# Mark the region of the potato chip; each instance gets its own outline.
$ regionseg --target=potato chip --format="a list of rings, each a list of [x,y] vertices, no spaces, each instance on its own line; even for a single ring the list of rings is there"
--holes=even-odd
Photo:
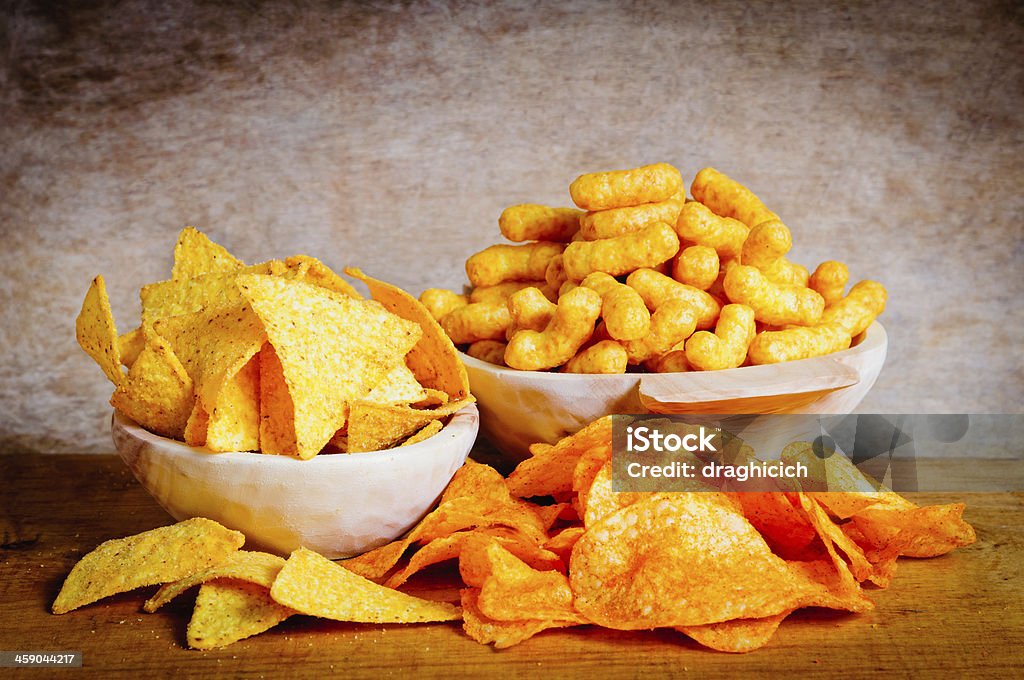
[[[491,466],[481,463],[470,458],[465,461],[455,474],[445,489],[441,497],[442,504],[453,499],[463,497],[494,500],[503,503],[511,503],[512,498],[501,474]]]
[[[374,549],[352,558],[339,562],[340,565],[356,574],[368,579],[379,579],[383,577],[397,565],[406,551],[415,541],[414,530],[405,537]]]
[[[158,591],[145,602],[143,609],[147,612],[152,613],[187,590],[200,584],[219,579],[232,579],[257,584],[269,589],[285,563],[284,559],[276,555],[262,552],[240,550],[230,555],[222,563],[179,580],[162,585]]]
[[[852,576],[859,582],[866,580],[873,572],[873,567],[864,554],[860,547],[842,531],[840,527],[833,522],[819,504],[804,494],[797,492],[796,496],[801,508],[823,542],[839,569],[844,567],[838,563],[842,558],[837,554],[836,549],[844,554]]]
[[[384,310],[380,305],[350,298],[304,282],[266,276],[249,275],[238,278],[238,285],[260,319],[280,361],[294,408],[296,454],[301,458],[309,458],[316,454],[346,422],[348,402],[362,398],[394,368],[423,334],[419,327]]]
[[[513,494],[520,497],[546,496],[573,491],[573,477],[578,461],[585,452],[597,446],[610,445],[612,435],[611,430],[612,418],[608,416],[593,422],[575,434],[562,439],[550,449],[540,450],[533,456],[523,461],[511,474],[508,479],[508,487]]]
[[[195,401],[192,380],[166,340],[151,331],[146,334],[145,345],[129,371],[127,377],[115,390],[110,402],[113,407],[146,429],[163,436],[181,439]]]
[[[160,319],[203,311],[222,306],[235,306],[243,302],[237,283],[238,277],[248,274],[279,274],[286,271],[285,265],[277,260],[243,268],[236,271],[204,274],[195,278],[157,282],[143,286],[140,292],[142,304],[142,326],[148,326]]]
[[[369,403],[365,401],[351,402],[348,426],[349,452],[376,451],[391,447],[418,430],[431,421],[451,415],[474,401],[471,396],[430,410],[420,410],[405,406]]]
[[[466,634],[480,644],[494,644],[496,649],[504,649],[520,643],[547,629],[569,627],[579,624],[575,622],[566,620],[533,620],[499,621],[489,618],[481,612],[478,605],[479,589],[470,588],[461,590],[461,602],[463,610],[463,623]]]
[[[137,358],[139,354],[145,346],[145,339],[142,326],[140,326],[119,336],[118,339],[118,346],[122,364],[127,367],[130,368]]]
[[[676,627],[771,616],[796,608],[815,594],[813,587],[795,576],[785,561],[773,554],[767,544],[726,496],[716,493],[658,493],[602,519],[579,539],[572,553],[570,576],[576,609],[586,618],[609,628],[642,629],[665,626]]]
[[[798,559],[806,554],[810,545],[816,538],[817,532],[807,517],[789,501],[787,494],[780,492],[744,492],[735,494],[742,506],[743,512],[748,521],[755,527],[776,554],[786,559]]]
[[[343,295],[357,299],[362,299],[362,295],[358,293],[354,287],[317,259],[306,255],[298,255],[286,258],[285,265],[295,272],[298,279]]]
[[[180,233],[174,251],[174,262],[172,273],[172,280],[181,280],[193,278],[212,273],[227,273],[243,268],[244,264],[221,246],[214,243],[205,235],[192,227],[185,227]]]
[[[406,439],[400,446],[407,446],[419,443],[428,439],[441,431],[444,426],[441,420],[434,420]]]
[[[205,583],[201,586],[187,631],[187,644],[194,649],[213,649],[223,647],[237,641],[265,631],[292,615],[294,611],[275,602],[266,587],[244,581],[226,579]]]
[[[118,338],[103,277],[101,275],[94,278],[86,295],[80,312],[76,320],[76,335],[79,345],[100,367],[115,386],[120,385],[124,378],[121,368],[121,358]]]
[[[438,323],[418,300],[396,286],[372,278],[355,268],[346,268],[345,273],[361,280],[368,286],[372,297],[393,313],[420,326],[423,330],[423,336],[409,353],[406,362],[424,387],[440,390],[450,395],[452,399],[459,400],[469,395],[469,383],[466,371],[451,340]]]
[[[214,452],[239,451],[260,451],[259,435],[261,422],[260,417],[260,358],[255,354],[237,373],[226,381],[218,393],[216,403],[209,416],[206,434],[205,446]]]
[[[783,620],[790,612],[786,611],[773,616],[756,619],[740,619],[698,626],[684,626],[677,629],[703,645],[717,651],[743,653],[753,651],[766,645],[774,635]]]
[[[543,548],[559,556],[562,560],[564,564],[569,565],[571,553],[576,543],[585,531],[584,527],[578,526],[570,526],[563,529],[549,539],[543,546]]]
[[[411,370],[403,363],[398,363],[362,400],[366,402],[380,404],[410,404],[424,399],[427,395],[424,389],[417,381]]]
[[[973,527],[961,519],[965,507],[962,503],[935,506],[902,508],[879,505],[868,507],[853,516],[852,521],[872,547],[882,550],[895,545],[900,555],[922,558],[942,555],[956,548],[972,544],[977,539]]]
[[[424,600],[378,585],[307,549],[300,548],[293,552],[277,577],[271,589],[271,597],[280,604],[305,614],[340,621],[375,623],[407,623],[460,620],[462,616],[459,609],[447,603]]]
[[[244,535],[205,518],[193,518],[170,526],[158,528],[125,538],[106,541],[82,558],[69,573],[52,607],[53,614],[62,614],[105,597],[144,586],[178,580],[221,563],[241,547],[245,540]]]

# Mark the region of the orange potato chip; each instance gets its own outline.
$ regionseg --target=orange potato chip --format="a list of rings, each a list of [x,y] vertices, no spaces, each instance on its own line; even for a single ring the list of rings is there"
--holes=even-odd
[[[192,227],[185,227],[180,233],[174,249],[174,264],[172,270],[172,280],[181,280],[193,278],[212,273],[227,273],[244,268],[244,263],[233,256],[223,247],[211,241],[206,235]]]
[[[82,558],[71,570],[52,606],[53,613],[62,614],[109,596],[141,587],[178,580],[223,562],[244,544],[245,536],[206,518],[195,518],[124,538],[106,541]]]
[[[380,579],[396,566],[406,551],[415,541],[414,530],[403,538],[376,548],[355,557],[339,562],[340,565],[356,574],[368,579]]]
[[[797,559],[806,554],[810,545],[818,535],[815,528],[804,514],[792,504],[784,492],[744,492],[736,494],[746,518],[758,531],[776,554],[786,559]]]
[[[611,445],[611,417],[607,416],[591,423],[577,433],[561,440],[550,449],[539,449],[536,454],[520,463],[508,478],[508,487],[512,494],[521,497],[529,497],[553,495],[572,491],[574,474],[578,461],[585,452],[597,446]]]
[[[251,275],[238,278],[238,285],[261,321],[279,360],[294,408],[296,455],[307,459],[317,454],[346,422],[348,402],[362,398],[394,368],[423,334],[419,327],[390,313],[377,304],[350,298],[304,282],[266,276]],[[354,445],[350,431],[350,447]]]
[[[871,546],[881,550],[895,545],[900,555],[922,558],[942,555],[956,548],[972,544],[977,539],[973,527],[961,519],[965,507],[962,503],[935,506],[902,508],[887,506],[871,506],[854,515],[852,521]]]
[[[459,609],[447,603],[424,600],[376,584],[317,554],[302,547],[293,552],[278,575],[271,589],[271,597],[280,604],[305,614],[341,621],[373,623],[407,623],[460,620],[462,616]]]
[[[118,346],[122,364],[127,367],[130,368],[137,358],[139,354],[145,346],[145,339],[142,326],[141,326],[118,336]]]
[[[569,565],[571,553],[576,543],[585,531],[584,527],[578,526],[570,526],[563,529],[549,539],[543,546],[547,550],[552,552],[560,557],[565,565]]]
[[[389,311],[420,326],[423,330],[423,336],[407,355],[406,362],[424,387],[440,390],[448,394],[456,401],[469,395],[469,383],[466,371],[451,340],[438,323],[418,300],[396,286],[371,278],[356,268],[346,268],[345,273],[366,283],[373,298],[385,306]]]
[[[152,613],[192,587],[218,579],[232,579],[257,584],[269,589],[280,570],[285,565],[285,560],[279,556],[261,552],[240,550],[233,553],[222,563],[179,580],[162,585],[158,591],[145,602],[143,609],[147,612]]]
[[[753,651],[766,645],[774,635],[783,619],[791,613],[787,611],[776,615],[757,619],[738,619],[699,626],[688,626],[678,627],[679,631],[687,635],[702,645],[718,651],[737,653],[743,653]]]
[[[216,404],[209,415],[206,433],[205,446],[215,452],[238,451],[256,451],[260,450],[259,435],[261,423],[260,416],[260,359],[257,353],[237,373],[226,381],[218,393]]]
[[[441,496],[441,503],[460,497],[467,497],[494,500],[505,503],[510,503],[512,499],[503,476],[491,466],[481,463],[470,458],[458,469]]]
[[[466,634],[480,644],[494,644],[496,649],[504,649],[520,643],[546,629],[570,627],[579,623],[566,620],[533,620],[499,621],[489,618],[481,612],[478,605],[479,589],[470,588],[461,590],[461,602],[463,610],[463,623]]]
[[[844,533],[840,527],[833,522],[819,504],[804,494],[797,492],[796,496],[801,508],[823,542],[837,567],[841,571],[848,566],[851,575],[859,582],[866,580],[873,574],[873,567],[857,544]],[[838,554],[837,549],[845,555],[847,561],[841,563],[842,557]]]
[[[440,420],[435,420],[430,422],[418,431],[406,439],[400,446],[409,446],[426,440],[438,433],[443,429],[444,425]]]
[[[80,312],[76,320],[76,335],[79,345],[100,367],[115,386],[120,385],[124,378],[121,368],[121,358],[118,338],[103,277],[101,275],[94,278],[86,295]]]
[[[192,380],[166,340],[152,332],[146,334],[145,345],[130,369],[126,378],[115,390],[110,402],[113,407],[145,428],[163,436],[181,439],[195,401]]]
[[[297,255],[286,258],[285,265],[295,273],[298,279],[355,299],[362,299],[362,295],[358,293],[354,287],[317,259],[306,255]]]
[[[356,401],[351,403],[348,425],[349,452],[376,451],[391,447],[418,430],[432,420],[436,420],[453,414],[473,401],[472,396],[429,410],[420,410],[405,406],[369,403],[365,401]]]
[[[292,615],[294,611],[277,603],[271,598],[267,587],[244,581],[226,579],[205,583],[201,586],[187,631],[187,643],[193,649],[213,649],[223,647],[237,641],[265,631]]]

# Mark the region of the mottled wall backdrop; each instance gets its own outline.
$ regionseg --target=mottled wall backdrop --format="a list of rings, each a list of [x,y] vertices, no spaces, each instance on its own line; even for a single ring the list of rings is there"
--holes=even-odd
[[[568,183],[581,172],[669,160],[690,176],[709,163],[751,185],[793,229],[796,260],[812,267],[824,258],[844,259],[858,278],[876,278],[889,287],[890,360],[862,411],[1020,411],[1024,395],[1022,234],[1024,221],[1024,29],[1020,2],[838,3],[657,2],[465,3],[4,2],[0,41],[0,451],[110,451],[106,380],[74,342],[73,320],[91,276],[104,272],[121,330],[135,326],[140,284],[168,277],[174,236],[183,225],[195,224],[248,262],[305,251],[335,266],[352,264],[411,289],[462,285],[464,258],[497,239],[496,216],[508,204],[531,201],[566,204]]]

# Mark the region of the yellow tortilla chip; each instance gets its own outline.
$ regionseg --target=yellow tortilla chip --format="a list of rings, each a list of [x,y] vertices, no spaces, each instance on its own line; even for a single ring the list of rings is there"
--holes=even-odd
[[[246,538],[240,532],[229,530],[216,522],[205,518],[193,518],[170,526],[158,528],[125,538],[106,541],[82,558],[72,569],[52,606],[53,613],[62,614],[105,597],[145,586],[174,581],[211,567],[224,561],[242,546]]]
[[[277,603],[271,598],[267,587],[247,582],[226,579],[205,583],[201,586],[187,631],[187,644],[194,649],[216,649],[265,631],[292,615],[294,611]]]
[[[427,395],[424,389],[417,381],[411,370],[404,363],[400,363],[376,386],[366,396],[363,401],[380,404],[410,404],[424,399]]]
[[[275,580],[270,593],[276,602],[304,614],[341,621],[372,623],[407,623],[460,620],[461,616],[458,608],[446,603],[423,600],[376,584],[310,550],[300,548],[293,552]]]
[[[174,251],[174,263],[172,271],[172,280],[182,280],[212,273],[226,273],[240,269],[245,265],[221,246],[214,243],[204,234],[192,227],[185,227],[180,233]]]
[[[211,414],[217,403],[217,396],[226,382],[241,370],[266,342],[266,334],[260,321],[248,304],[241,303],[233,307],[222,307],[158,320],[154,326],[155,331],[168,341],[195,384],[195,391],[205,410]]]
[[[424,398],[409,405],[419,409],[427,409],[446,404],[450,401],[450,396],[445,392],[430,388],[424,388]]]
[[[362,398],[397,365],[422,334],[419,327],[388,312],[378,304],[350,298],[304,282],[275,277],[251,275],[239,278],[238,285],[261,321],[280,361],[294,408],[296,452],[300,458],[309,458],[317,454],[346,422],[348,402]]]
[[[278,556],[263,552],[239,550],[231,555],[222,563],[179,580],[162,585],[158,591],[145,602],[143,609],[150,614],[194,586],[218,579],[234,579],[260,585],[268,590],[285,563],[285,559]]]
[[[162,436],[178,439],[182,438],[195,401],[192,380],[166,340],[151,331],[146,335],[144,347],[129,371],[127,377],[116,389],[110,400],[111,405],[120,412],[148,430]]]
[[[118,337],[118,346],[122,364],[130,369],[145,345],[145,336],[141,326],[123,334]]]
[[[317,286],[357,299],[362,299],[362,295],[358,293],[354,287],[317,259],[306,255],[298,255],[286,258],[285,263],[287,267],[295,273],[297,279],[302,280]]]
[[[243,301],[236,282],[239,276],[250,274],[260,274],[275,275],[286,271],[285,265],[277,260],[260,264],[225,273],[211,273],[188,279],[163,281],[144,285],[140,292],[142,307],[142,325],[148,326],[160,319],[209,310],[216,307],[236,306]]]
[[[444,426],[441,420],[433,420],[417,432],[407,438],[400,446],[406,446],[418,443],[426,440],[438,433],[443,429]]]
[[[260,358],[255,354],[235,375],[230,377],[218,393],[216,404],[209,416],[205,446],[214,452],[241,451],[258,451],[260,447],[259,442],[260,420]]]
[[[184,440],[189,446],[201,447],[205,446],[208,425],[209,423],[209,414],[203,407],[199,399],[195,399],[193,408],[185,427],[184,434]]]
[[[280,361],[271,343],[266,343],[259,353],[260,369],[260,427],[259,434],[261,451],[268,454],[283,455],[296,455],[294,405],[286,383]]]
[[[345,273],[366,283],[373,298],[382,304],[390,311],[420,326],[423,330],[423,337],[409,353],[406,362],[423,386],[443,391],[455,399],[461,399],[469,394],[469,383],[466,371],[451,340],[427,309],[414,297],[397,287],[370,277],[357,268],[345,268]]]
[[[368,403],[363,401],[358,401],[351,404],[348,428],[348,444],[350,452],[377,451],[391,447],[432,421],[451,415],[474,400],[470,397],[430,410],[419,410],[404,406]]]
[[[80,312],[76,320],[76,335],[79,345],[100,367],[114,385],[118,385],[125,379],[121,369],[121,358],[117,333],[103,277],[100,275],[94,278],[86,295]]]

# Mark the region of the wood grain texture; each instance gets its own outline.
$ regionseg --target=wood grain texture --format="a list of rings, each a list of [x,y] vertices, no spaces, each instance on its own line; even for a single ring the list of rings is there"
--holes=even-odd
[[[192,597],[184,597],[155,614],[142,613],[143,592],[124,594],[59,617],[47,611],[71,565],[99,542],[170,523],[171,519],[144,493],[118,459],[110,456],[0,456],[0,476],[5,488],[0,500],[0,648],[8,650],[83,650],[86,677],[130,676],[251,677],[287,675],[375,677],[415,673],[417,677],[657,677],[695,674],[699,677],[797,676],[810,678],[1012,676],[1024,665],[1024,493],[921,494],[914,499],[924,504],[963,500],[969,505],[965,517],[977,528],[977,544],[937,559],[901,561],[892,587],[868,592],[878,608],[858,617],[808,609],[787,619],[768,647],[745,656],[708,652],[675,631],[623,632],[588,627],[546,632],[519,646],[498,652],[469,640],[458,625],[386,626],[341,624],[296,617],[268,632],[217,651],[189,651],[183,645]],[[442,568],[414,582],[418,592],[440,599],[456,597]],[[956,474],[955,463],[948,460],[938,474]],[[995,488],[991,477],[978,479],[979,488]],[[1004,467],[995,473],[1004,478],[1012,468]]]
[[[121,330],[135,326],[139,285],[168,277],[175,234],[185,224],[195,224],[249,263],[305,251],[334,267],[353,265],[416,293],[429,286],[461,287],[466,256],[498,240],[497,218],[504,207],[525,201],[567,205],[569,183],[580,173],[664,161],[677,164],[687,181],[711,164],[747,183],[792,228],[795,261],[812,268],[829,257],[846,261],[854,279],[880,279],[891,291],[883,322],[891,334],[888,365],[862,408],[867,412],[996,412],[1023,404],[1024,277],[1020,277],[1024,205],[1024,26],[1021,2],[992,0],[951,3],[891,0],[852,3],[665,0],[528,2],[224,2],[107,0],[73,3],[21,0],[0,3],[0,412],[0,443],[24,451],[103,452],[110,387],[73,341],[72,322],[91,277],[104,273]]]

